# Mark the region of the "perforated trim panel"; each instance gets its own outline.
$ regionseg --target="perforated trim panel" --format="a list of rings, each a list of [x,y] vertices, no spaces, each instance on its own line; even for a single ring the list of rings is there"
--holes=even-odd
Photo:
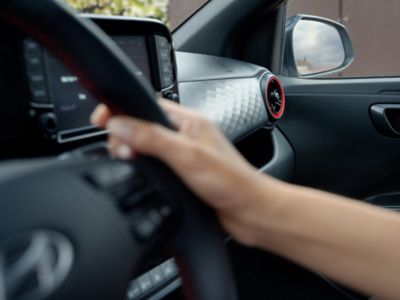
[[[181,104],[203,114],[216,123],[231,141],[235,141],[266,124],[268,120],[268,116],[266,110],[260,87],[260,81],[259,76],[252,78],[213,80],[192,82],[184,82],[179,85]]]

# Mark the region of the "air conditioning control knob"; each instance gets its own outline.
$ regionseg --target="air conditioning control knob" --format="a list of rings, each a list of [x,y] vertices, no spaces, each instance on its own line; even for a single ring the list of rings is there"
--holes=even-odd
[[[40,117],[40,122],[42,126],[46,133],[51,134],[53,134],[57,132],[57,118],[54,113],[49,112],[49,113],[42,114]]]

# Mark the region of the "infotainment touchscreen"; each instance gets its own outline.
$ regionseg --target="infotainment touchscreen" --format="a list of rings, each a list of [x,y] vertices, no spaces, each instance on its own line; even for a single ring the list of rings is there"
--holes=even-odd
[[[81,84],[78,77],[66,67],[56,58],[48,52],[45,52],[45,66],[47,70],[47,76],[49,92],[54,104],[54,111],[57,118],[57,126],[58,132],[66,134],[71,133],[94,129],[90,124],[89,119],[91,113],[96,105],[95,97],[86,90]],[[140,71],[139,75],[147,77],[151,82],[151,75],[146,38],[142,36],[114,36],[113,39],[132,60],[138,67]]]

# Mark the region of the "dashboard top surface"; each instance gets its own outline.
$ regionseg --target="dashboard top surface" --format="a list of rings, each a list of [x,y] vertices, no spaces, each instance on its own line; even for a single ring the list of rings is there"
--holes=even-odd
[[[261,72],[265,71],[265,68],[256,65],[232,59],[191,53],[177,51],[176,53],[178,72],[178,81],[181,82],[224,79],[247,78],[256,77]]]

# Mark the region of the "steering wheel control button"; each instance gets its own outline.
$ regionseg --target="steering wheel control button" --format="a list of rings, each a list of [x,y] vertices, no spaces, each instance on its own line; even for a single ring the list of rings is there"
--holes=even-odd
[[[162,268],[157,267],[153,269],[149,272],[150,279],[151,278],[153,285],[157,286],[161,284],[164,280],[164,275],[161,269]]]
[[[99,188],[105,190],[109,190],[117,187],[122,184],[129,182],[130,179],[132,179],[135,173],[134,167],[126,163],[118,162],[112,162],[99,166],[95,167],[88,172],[86,176],[90,182]]]
[[[154,210],[152,210],[136,221],[134,226],[136,235],[139,239],[145,241],[150,239],[154,236],[155,236],[158,231],[161,227],[162,223],[162,219],[158,212]]]
[[[127,290],[127,300],[132,300],[147,299],[149,295],[153,294],[155,292],[164,287],[178,278],[177,268],[175,264],[174,259],[171,259],[152,269],[130,283]]]
[[[151,279],[149,275],[149,274],[146,273],[137,279],[138,284],[142,293],[146,293],[150,291],[153,287],[153,284]]]
[[[160,267],[162,269],[163,273],[166,278],[172,277],[177,274],[177,269],[175,264],[173,260],[171,259],[163,263]]]
[[[153,189],[151,188],[147,188],[137,191],[132,192],[134,193],[127,197],[123,198],[120,202],[121,207],[125,210],[128,211],[135,207],[136,205],[145,200],[149,198],[153,195]]]
[[[176,276],[178,274],[178,270],[175,263],[173,259],[170,259],[162,264],[160,267],[166,279],[169,278]]]
[[[134,281],[129,285],[127,295],[127,300],[134,300],[139,299],[142,295],[141,289],[137,281]]]
[[[145,242],[153,238],[164,228],[167,221],[172,215],[172,210],[168,205],[161,206],[145,209],[140,215],[136,214],[134,215],[133,228],[134,233],[138,239]]]

